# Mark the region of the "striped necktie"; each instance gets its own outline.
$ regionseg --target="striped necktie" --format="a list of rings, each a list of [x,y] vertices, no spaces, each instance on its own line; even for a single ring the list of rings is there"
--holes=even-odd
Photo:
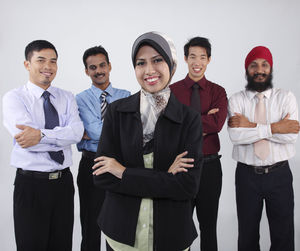
[[[101,119],[103,122],[106,111],[108,103],[107,102],[106,97],[108,93],[105,91],[103,91],[100,97],[101,101]]]

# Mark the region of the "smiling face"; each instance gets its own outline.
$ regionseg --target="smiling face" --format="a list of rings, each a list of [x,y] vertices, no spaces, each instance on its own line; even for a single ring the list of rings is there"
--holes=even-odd
[[[29,80],[33,83],[46,90],[50,85],[56,75],[57,69],[57,56],[54,50],[52,49],[43,49],[40,51],[33,51],[32,55],[30,59],[25,61],[24,64],[25,68],[28,70],[29,74]]]
[[[106,61],[106,59],[105,55],[101,54],[95,54],[97,55],[92,55],[87,58],[86,61],[87,68],[85,70],[86,74],[90,77],[94,86],[101,89],[101,90],[105,90],[108,86],[110,81],[109,80],[110,73],[111,69],[111,64]]]
[[[209,64],[210,60],[207,55],[206,49],[202,47],[198,46],[192,46],[189,48],[189,52],[187,57],[185,57],[185,60],[188,66],[189,73],[188,74],[191,79],[196,82],[203,78],[205,72],[208,64]]]
[[[137,80],[143,89],[150,93],[154,93],[158,92],[166,87],[170,79],[170,73],[168,65],[162,56],[154,49],[150,46],[146,45],[140,48],[136,56],[135,72]]]
[[[260,83],[262,83],[266,81],[271,72],[271,67],[267,60],[260,58],[253,60],[249,65],[247,69],[248,75],[253,78],[254,81]]]

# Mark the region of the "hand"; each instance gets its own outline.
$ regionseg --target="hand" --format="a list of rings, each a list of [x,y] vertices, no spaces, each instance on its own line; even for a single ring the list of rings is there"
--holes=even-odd
[[[278,122],[273,123],[271,124],[271,128],[272,134],[278,133],[280,134],[297,133],[295,134],[299,133],[300,128],[299,125],[299,121],[295,120],[289,120],[290,116],[288,113],[283,119]]]
[[[210,110],[209,110],[207,114],[207,115],[211,115],[216,113],[219,112],[219,108],[214,108]]]
[[[120,179],[122,179],[123,172],[124,172],[126,168],[119,163],[118,161],[113,158],[108,157],[104,156],[102,156],[95,159],[93,160],[96,162],[92,168],[93,170],[96,169],[93,173],[93,175],[97,175],[97,176],[108,172]]]
[[[16,125],[17,128],[23,131],[19,133],[14,136],[14,137],[19,145],[23,148],[27,148],[28,147],[33,146],[39,143],[41,139],[41,131],[37,129],[35,129],[29,126],[21,125]]]
[[[188,152],[186,151],[178,155],[177,156],[174,161],[173,163],[168,170],[168,173],[172,173],[174,175],[177,173],[181,172],[185,172],[189,171],[185,168],[191,168],[195,165],[191,164],[187,164],[194,162],[194,159],[192,158],[182,158],[188,154]]]
[[[257,124],[249,121],[248,118],[243,115],[238,113],[233,113],[236,115],[231,117],[230,117],[228,121],[228,126],[232,128],[244,127],[245,128],[252,128],[256,127]]]
[[[82,138],[82,139],[87,140],[91,140],[91,139],[88,135],[86,131],[85,130]]]

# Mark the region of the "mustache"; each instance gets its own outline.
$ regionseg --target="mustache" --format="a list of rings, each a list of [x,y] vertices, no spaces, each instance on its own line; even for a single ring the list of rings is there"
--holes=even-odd
[[[100,76],[105,76],[105,74],[103,73],[97,73],[93,76],[96,78]]]
[[[268,76],[267,74],[263,73],[257,73],[253,75],[253,78],[257,78],[259,76],[265,77],[264,78]]]

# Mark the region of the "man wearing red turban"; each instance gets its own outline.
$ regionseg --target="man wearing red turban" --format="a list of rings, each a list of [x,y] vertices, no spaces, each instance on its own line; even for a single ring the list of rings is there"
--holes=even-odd
[[[293,177],[287,160],[295,155],[295,143],[299,132],[298,109],[296,98],[291,92],[276,88],[273,88],[272,81],[273,62],[272,55],[269,49],[263,46],[257,46],[250,51],[245,60],[245,66],[247,82],[246,89],[233,95],[229,100],[229,110],[228,130],[233,145],[233,158],[237,161],[236,178],[236,197],[239,235],[238,240],[238,251],[260,251],[259,240],[259,228],[264,201],[269,222],[271,245],[271,251],[294,251],[294,201],[292,181]]]

